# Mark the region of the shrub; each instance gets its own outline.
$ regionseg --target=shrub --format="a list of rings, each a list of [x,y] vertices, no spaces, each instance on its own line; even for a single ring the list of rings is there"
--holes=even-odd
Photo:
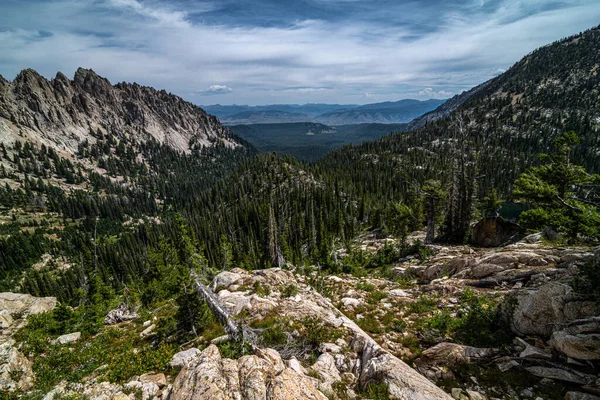
[[[296,296],[299,292],[297,288],[294,284],[291,284],[284,288],[284,289],[281,294],[281,297],[286,298],[292,297]]]

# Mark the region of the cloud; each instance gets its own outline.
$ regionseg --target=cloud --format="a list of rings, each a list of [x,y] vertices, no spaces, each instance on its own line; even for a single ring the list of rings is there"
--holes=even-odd
[[[428,87],[418,92],[418,96],[424,97],[428,98],[443,99],[451,97],[453,93],[445,90],[435,91],[430,87]]]
[[[600,19],[600,3],[596,0],[529,1],[523,0],[435,0],[421,1],[361,0],[301,0],[302,8],[295,2],[279,0],[262,0],[259,13],[254,0],[229,0],[194,2],[187,0],[3,0],[0,4],[0,73],[9,80],[24,68],[34,68],[48,78],[60,70],[69,76],[80,66],[91,68],[112,81],[134,81],[178,94],[191,101],[200,102],[210,94],[213,100],[252,104],[307,102],[355,103],[371,101],[364,93],[374,94],[382,101],[418,96],[443,98],[470,88],[495,76],[535,48],[596,25]],[[208,88],[198,92],[189,88]]]
[[[204,95],[212,95],[228,93],[233,91],[233,89],[227,86],[223,85],[212,85],[207,88],[208,89],[200,90],[197,92]]]

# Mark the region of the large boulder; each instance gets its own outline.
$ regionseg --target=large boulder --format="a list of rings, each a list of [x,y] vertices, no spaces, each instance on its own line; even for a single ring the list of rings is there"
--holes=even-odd
[[[422,375],[418,373],[406,364],[383,349],[373,340],[369,337],[360,334],[356,334],[351,345],[352,349],[359,354],[361,367],[358,379],[360,387],[366,388],[370,383],[382,383],[386,385],[388,389],[390,399],[401,400],[428,400],[432,399],[449,400],[453,398],[436,386],[430,381]]]
[[[263,399],[267,400],[292,399],[327,400],[326,396],[314,387],[310,378],[290,368],[285,367],[279,356],[272,351],[260,351],[255,355],[242,356],[239,360],[222,359],[218,348],[214,345],[210,345],[199,356],[196,362],[184,367],[175,380],[170,398],[180,400],[200,400],[205,399],[240,400]]]
[[[525,235],[525,229],[515,223],[508,221],[501,217],[486,217],[473,226],[471,240],[474,245],[484,247],[497,247],[516,242],[522,239]]]
[[[415,361],[417,371],[434,381],[453,377],[452,368],[460,365],[464,365],[481,360],[488,359],[498,353],[498,350],[489,348],[479,348],[451,343],[443,342],[424,351],[420,358]]]
[[[536,290],[523,289],[510,293],[506,297],[504,305],[512,330],[519,335],[537,335],[545,337],[550,337],[553,331],[563,325],[575,320],[597,315],[598,307],[594,302],[582,300],[569,286],[555,281],[542,286]]]

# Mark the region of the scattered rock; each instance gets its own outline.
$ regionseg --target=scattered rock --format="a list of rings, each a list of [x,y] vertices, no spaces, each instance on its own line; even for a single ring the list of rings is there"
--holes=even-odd
[[[506,372],[512,369],[512,368],[519,367],[520,365],[517,361],[513,360],[507,360],[509,361],[505,361],[497,363],[498,369],[502,372]]]
[[[158,386],[159,390],[160,389],[164,388],[167,384],[166,376],[162,373],[148,373],[140,376],[138,380],[140,382],[143,384],[146,383],[153,383]]]
[[[154,324],[152,324],[149,326],[144,330],[140,333],[141,338],[142,337],[146,337],[153,333],[156,327],[156,325]]]
[[[110,311],[105,318],[105,325],[114,325],[123,322],[129,321],[138,318],[138,314],[129,309],[127,306],[122,305],[117,309]]]
[[[346,297],[344,298],[342,298],[341,301],[344,307],[351,308],[359,306],[361,303],[361,301],[359,299]]]
[[[65,344],[72,343],[78,341],[81,337],[81,332],[75,332],[73,333],[67,334],[60,336],[56,339],[56,343],[64,345]]]

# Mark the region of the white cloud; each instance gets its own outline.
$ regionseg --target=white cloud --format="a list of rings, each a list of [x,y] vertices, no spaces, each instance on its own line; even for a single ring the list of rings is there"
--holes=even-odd
[[[418,96],[428,98],[443,99],[451,97],[453,93],[445,90],[435,91],[430,87],[428,87],[418,92]]]
[[[212,95],[219,94],[228,93],[233,91],[233,89],[227,86],[223,85],[212,85],[207,88],[208,89],[200,90],[197,92],[206,95]]]
[[[480,14],[441,13],[438,28],[415,36],[409,25],[359,21],[351,24],[333,21],[301,20],[289,26],[214,25],[201,18],[191,18],[191,11],[176,9],[174,3],[149,0],[57,0],[35,4],[15,2],[20,8],[12,14],[0,4],[0,24],[5,30],[0,33],[0,73],[11,80],[22,68],[32,67],[49,78],[60,70],[69,75],[79,66],[90,68],[113,81],[134,81],[178,94],[189,100],[199,102],[209,93],[212,99],[252,104],[303,101],[347,103],[366,102],[375,92],[381,101],[418,96],[443,98],[470,88],[496,75],[536,47],[595,25],[600,18],[600,2],[588,0],[565,0],[563,8],[536,13],[518,18],[519,11],[531,3],[524,0],[502,0],[502,6],[483,18]],[[193,11],[197,14],[210,9],[210,5]],[[39,36],[40,29],[51,32],[50,36]],[[189,88],[208,88],[198,92]]]

